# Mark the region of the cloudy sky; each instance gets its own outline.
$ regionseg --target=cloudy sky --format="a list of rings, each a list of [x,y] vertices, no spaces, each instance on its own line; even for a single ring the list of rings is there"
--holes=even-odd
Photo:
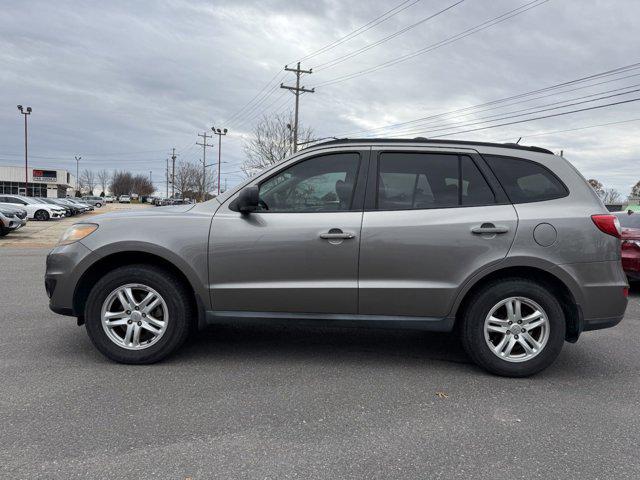
[[[281,70],[301,58],[303,68],[315,69],[302,83],[317,90],[301,97],[301,121],[318,136],[434,136],[491,141],[516,141],[561,151],[588,177],[595,177],[626,195],[640,176],[640,101],[640,94],[640,43],[637,27],[640,4],[633,0],[384,0],[271,0],[63,1],[3,0],[0,19],[0,165],[21,165],[23,153],[23,125],[16,104],[33,106],[30,122],[30,162],[35,166],[75,169],[74,155],[82,155],[82,167],[151,171],[158,190],[164,191],[164,162],[173,146],[182,160],[199,161],[202,154],[197,135],[214,125],[231,129],[223,141],[223,176],[231,186],[241,180],[242,144],[258,118],[292,108],[293,96],[278,88],[280,80],[290,84],[294,76]],[[526,96],[519,95],[623,67],[630,68]],[[486,127],[550,115],[554,117],[490,128]],[[557,116],[563,112],[611,104],[616,105]],[[217,154],[215,147],[206,153],[212,160]],[[480,105],[517,96],[510,101]]]

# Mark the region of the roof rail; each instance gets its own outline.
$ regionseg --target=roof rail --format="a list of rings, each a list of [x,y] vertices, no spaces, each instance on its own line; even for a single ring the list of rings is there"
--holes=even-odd
[[[449,144],[474,146],[472,145],[523,150],[554,155],[553,152],[545,148],[534,146],[528,146],[512,143],[474,142],[476,141],[456,140],[430,139],[422,137],[414,138],[346,138],[331,140],[315,144],[306,148],[313,148],[321,146],[344,144],[363,143],[409,143],[432,144],[440,145]]]

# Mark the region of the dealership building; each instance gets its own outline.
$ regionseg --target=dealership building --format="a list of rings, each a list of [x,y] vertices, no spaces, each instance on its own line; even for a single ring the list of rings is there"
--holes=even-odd
[[[27,168],[27,188],[26,195],[38,197],[65,197],[73,194],[73,189],[76,184],[76,177],[66,170],[62,169],[46,169],[34,167]],[[25,170],[24,166],[0,166],[0,194],[16,194],[25,195]]]

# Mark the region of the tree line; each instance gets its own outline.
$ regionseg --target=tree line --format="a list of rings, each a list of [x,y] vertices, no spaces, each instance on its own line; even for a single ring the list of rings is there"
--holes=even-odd
[[[623,198],[619,191],[614,188],[607,188],[598,180],[593,178],[588,180],[588,182],[597,194],[602,200],[604,204],[618,204],[623,202]],[[640,197],[640,181],[638,181],[632,188],[630,192],[629,198],[634,197]]]
[[[116,196],[125,195],[129,195],[135,193],[141,196],[148,196],[154,193],[155,188],[152,182],[147,176],[140,174],[135,175],[127,171],[115,171],[111,172],[105,169],[94,172],[94,170],[84,169],[81,173],[78,179],[78,188],[76,192],[76,196],[97,194],[100,196],[105,196],[107,191]]]

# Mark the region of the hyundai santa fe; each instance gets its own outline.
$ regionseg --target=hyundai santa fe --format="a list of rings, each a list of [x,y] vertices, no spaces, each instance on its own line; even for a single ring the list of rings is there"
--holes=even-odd
[[[137,364],[153,363],[167,356],[184,342],[189,332],[220,321],[258,319],[265,322],[310,320],[458,333],[469,357],[491,373],[508,376],[529,376],[553,363],[565,341],[575,342],[582,332],[616,326],[624,316],[629,288],[621,264],[620,227],[616,216],[609,214],[592,188],[567,160],[539,147],[458,141],[369,139],[329,141],[303,150],[217,198],[200,204],[101,215],[71,227],[47,257],[45,284],[53,312],[77,317],[98,350],[114,361]]]

